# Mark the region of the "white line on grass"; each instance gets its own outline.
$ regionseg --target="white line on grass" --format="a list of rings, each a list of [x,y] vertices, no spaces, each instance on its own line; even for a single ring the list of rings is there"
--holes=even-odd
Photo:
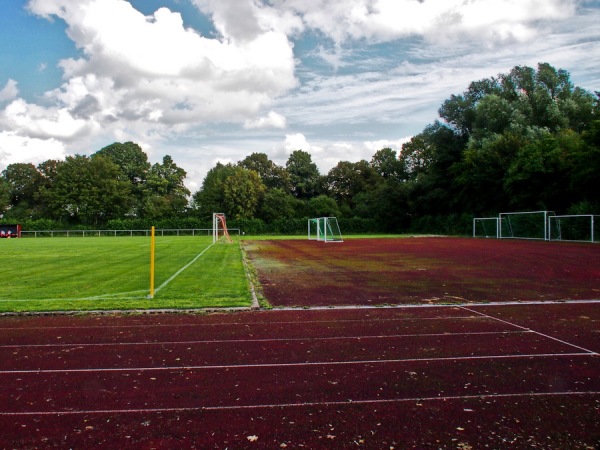
[[[195,257],[187,264],[181,268],[173,275],[162,284],[154,290],[156,294],[165,287],[172,281],[176,278],[184,271],[189,267],[195,263],[202,255],[212,247],[215,243],[213,242]]]
[[[120,293],[104,294],[96,296],[87,297],[65,298],[41,298],[37,299],[33,298],[29,299],[0,299],[0,302],[8,303],[11,302],[55,302],[59,301],[64,302],[91,301],[121,299],[144,299],[147,293],[147,290],[137,290],[135,291],[124,292]]]
[[[376,360],[299,362],[295,363],[267,363],[243,364],[192,366],[133,367],[101,368],[69,369],[40,369],[18,370],[0,370],[0,375],[49,374],[80,373],[109,373],[138,372],[159,372],[174,371],[240,369],[301,367],[322,366],[330,366],[392,364],[427,362],[438,362],[486,360],[528,359],[566,357],[595,356],[591,353],[561,353],[494,355],[448,357],[413,358],[386,359]]]
[[[0,411],[0,416],[56,416],[90,414],[123,414],[138,413],[142,414],[153,413],[213,411],[224,411],[283,408],[303,408],[337,406],[406,403],[438,402],[499,399],[526,398],[567,397],[573,397],[596,396],[600,395],[600,391],[585,391],[579,392],[564,391],[558,392],[516,393],[445,396],[427,397],[395,398],[391,399],[355,400],[350,399],[343,401],[325,401],[271,404],[209,406],[158,408],[145,408],[82,410],[42,411]]]

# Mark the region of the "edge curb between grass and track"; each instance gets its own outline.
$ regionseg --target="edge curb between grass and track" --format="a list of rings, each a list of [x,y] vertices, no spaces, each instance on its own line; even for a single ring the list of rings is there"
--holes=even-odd
[[[475,302],[463,303],[423,304],[368,305],[309,306],[311,307],[299,306],[295,307],[291,306],[279,307],[275,306],[263,307],[259,306],[237,307],[217,307],[177,309],[173,308],[147,309],[80,310],[56,311],[3,312],[0,313],[0,317],[7,316],[41,316],[64,315],[131,315],[174,314],[195,314],[228,313],[258,311],[310,311],[333,310],[350,310],[354,309],[365,310],[400,309],[473,307],[488,307],[544,305],[553,305],[592,304],[600,303],[600,299],[587,299],[585,300],[559,300],[537,301],[523,301],[475,303]]]

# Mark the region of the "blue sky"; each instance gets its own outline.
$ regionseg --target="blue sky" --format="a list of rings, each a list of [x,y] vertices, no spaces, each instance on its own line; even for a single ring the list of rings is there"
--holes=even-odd
[[[282,166],[293,149],[308,150],[323,174],[341,161],[369,160],[376,151],[387,146],[399,151],[403,143],[436,119],[439,105],[452,94],[462,93],[470,82],[508,72],[515,65],[536,66],[539,61],[570,71],[573,83],[591,91],[600,89],[600,1],[593,0],[220,0],[9,0],[0,5],[0,171],[16,161],[38,163],[75,154],[90,154],[113,142],[137,141],[155,163],[168,153],[188,173],[187,186],[193,191],[199,189],[206,172],[218,162],[236,162],[253,152],[264,152]]]

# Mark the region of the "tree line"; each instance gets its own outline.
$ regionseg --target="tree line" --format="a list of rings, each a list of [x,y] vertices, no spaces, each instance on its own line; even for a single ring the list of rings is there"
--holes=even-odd
[[[600,96],[573,85],[568,72],[544,63],[535,68],[516,66],[509,73],[471,83],[463,94],[450,96],[439,108],[439,118],[401,147],[400,153],[387,147],[378,151],[370,159],[356,162],[341,161],[326,174],[321,174],[309,153],[302,150],[292,151],[284,166],[276,164],[264,153],[254,153],[234,164],[216,164],[207,174],[200,189],[192,195],[184,186],[186,173],[166,155],[161,164],[149,165],[146,153],[135,143],[114,143],[90,156],[67,157],[66,161],[48,161],[36,167],[31,164],[10,164],[0,177],[0,206],[6,220],[13,221],[48,218],[67,224],[93,225],[124,224],[123,220],[168,221],[194,220],[208,222],[212,212],[224,212],[230,221],[251,223],[262,230],[270,231],[269,224],[288,223],[287,228],[280,226],[277,231],[290,231],[289,221],[296,221],[292,229],[303,230],[301,223],[306,217],[337,216],[342,226],[359,223],[362,231],[402,232],[407,231],[468,232],[472,216],[494,216],[503,211],[552,210],[558,213],[600,214]]]

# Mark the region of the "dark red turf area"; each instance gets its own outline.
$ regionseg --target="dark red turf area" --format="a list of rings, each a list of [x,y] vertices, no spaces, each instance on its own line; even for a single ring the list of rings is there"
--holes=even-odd
[[[490,305],[259,311],[208,315],[166,314],[98,316],[1,317],[0,324],[0,448],[335,448],[401,449],[406,448],[595,448],[600,442],[600,304],[592,302],[533,305]]]
[[[255,241],[246,244],[248,255],[256,268],[266,298],[275,306],[290,306],[375,305],[420,303],[437,304],[479,302],[533,301],[600,298],[600,246],[593,244],[567,243],[537,241],[451,238],[428,238],[402,239],[351,239],[341,243],[326,243],[306,240],[270,241]]]

